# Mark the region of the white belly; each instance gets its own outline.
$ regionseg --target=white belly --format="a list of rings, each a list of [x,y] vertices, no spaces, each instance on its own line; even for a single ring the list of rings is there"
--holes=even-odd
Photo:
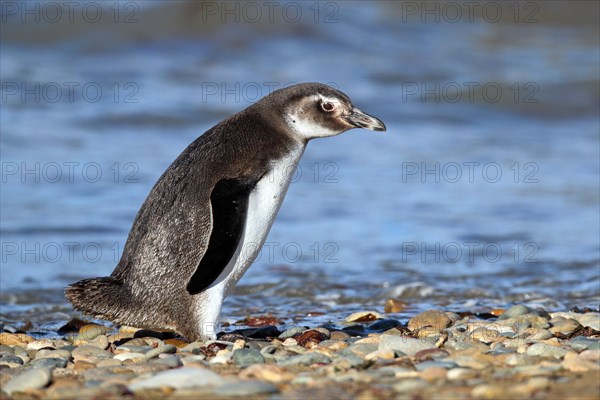
[[[259,181],[251,193],[249,198],[247,218],[242,238],[232,259],[215,282],[225,281],[225,293],[230,292],[256,258],[264,243],[275,219],[304,150],[304,146],[300,147],[287,157],[274,164],[274,168]]]

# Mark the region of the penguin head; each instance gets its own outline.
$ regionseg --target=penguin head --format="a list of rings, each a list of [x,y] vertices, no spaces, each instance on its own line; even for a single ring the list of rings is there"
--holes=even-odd
[[[269,97],[273,96],[272,105],[279,105],[286,125],[294,134],[304,140],[322,137],[334,136],[354,128],[363,128],[375,131],[386,131],[385,124],[380,120],[354,107],[349,97],[345,94],[329,86],[318,83],[304,83],[273,92]]]

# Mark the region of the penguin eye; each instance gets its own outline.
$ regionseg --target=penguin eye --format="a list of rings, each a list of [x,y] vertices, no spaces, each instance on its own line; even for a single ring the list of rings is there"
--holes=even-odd
[[[335,107],[333,103],[329,102],[323,102],[322,104],[321,102],[321,107],[324,111],[329,112],[333,111]]]

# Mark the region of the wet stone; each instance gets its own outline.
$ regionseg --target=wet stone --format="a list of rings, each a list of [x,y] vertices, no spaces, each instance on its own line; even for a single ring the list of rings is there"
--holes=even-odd
[[[396,327],[402,327],[402,323],[400,323],[400,321],[392,319],[382,319],[374,322],[367,326],[367,329],[372,332],[375,332],[380,333]]]

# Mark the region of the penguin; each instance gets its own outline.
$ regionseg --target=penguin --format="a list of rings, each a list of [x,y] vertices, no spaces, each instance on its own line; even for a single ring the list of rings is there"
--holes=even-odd
[[[66,297],[76,309],[87,315],[123,325],[173,331],[191,340],[215,339],[223,300],[256,258],[271,228],[307,143],[312,139],[337,135],[353,128],[364,128],[375,131],[386,131],[382,121],[354,107],[347,95],[327,85],[318,83],[302,83],[274,91],[247,108],[215,125],[194,141],[179,155],[157,181],[135,217],[119,262],[110,276],[80,280],[64,289]]]

